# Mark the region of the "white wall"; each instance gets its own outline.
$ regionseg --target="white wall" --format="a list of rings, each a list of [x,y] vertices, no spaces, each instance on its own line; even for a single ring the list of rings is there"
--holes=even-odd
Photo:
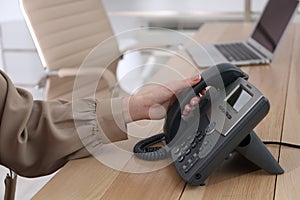
[[[159,11],[163,10],[184,11],[200,11],[198,10],[207,11],[241,11],[243,8],[243,0],[185,0],[150,0],[146,1],[140,0],[103,0],[108,10],[115,11],[137,11],[135,10],[144,11]]]
[[[221,12],[236,11],[242,11],[244,8],[244,0],[146,0],[101,0],[104,2],[105,6],[109,12],[120,11],[158,11],[167,10],[184,12],[187,11],[217,11]],[[23,17],[19,7],[19,0],[0,0],[0,23],[10,21],[23,20]],[[127,28],[131,28],[137,26],[139,22],[135,19],[126,17],[111,17],[112,22],[114,22],[114,29],[118,32]],[[252,9],[255,11],[261,11],[267,1],[268,0],[252,0]],[[300,12],[300,6],[299,9]]]
[[[260,11],[258,12],[262,11],[262,10],[267,2],[269,1],[267,0],[252,0],[252,10],[255,11]]]
[[[108,12],[114,16],[110,16],[113,26],[115,32],[118,33],[127,29],[134,28],[140,25],[142,20],[137,17],[136,18],[132,17],[116,16],[115,14],[122,11],[131,12],[137,11],[141,12],[158,11],[164,11],[187,12],[225,12],[242,12],[244,9],[244,0],[146,0],[102,0]],[[257,12],[261,12],[268,0],[252,0],[252,11]],[[298,10],[300,11],[300,5]]]
[[[30,34],[24,21],[13,21],[9,22],[3,22],[1,25],[2,47],[2,52],[4,67],[5,71],[9,74],[14,83],[19,84],[33,85],[37,83],[39,79],[43,74],[43,68],[39,57],[37,53],[33,42]]]
[[[243,0],[146,0],[103,0],[104,3],[109,11],[115,11],[128,10],[126,11],[139,10],[145,11],[154,10],[165,10],[186,11],[190,10],[215,11],[241,11],[243,8]],[[19,7],[19,0],[0,0],[0,23],[4,21],[12,21],[19,20],[23,19],[22,14]],[[263,6],[268,0],[252,0],[253,4],[252,8],[256,11],[261,10]],[[300,12],[300,6],[299,9]]]
[[[19,1],[17,0],[0,0],[0,23],[3,22],[11,21],[22,20],[23,18],[21,11],[19,7]]]
[[[149,1],[141,0],[103,0],[104,3],[109,11],[156,11],[166,10],[181,11],[181,12],[188,11],[219,11],[223,12],[234,11],[242,11],[244,7],[244,0],[147,0]],[[264,6],[268,0],[252,0],[252,10],[257,11],[261,11]],[[300,11],[300,6],[298,10]]]

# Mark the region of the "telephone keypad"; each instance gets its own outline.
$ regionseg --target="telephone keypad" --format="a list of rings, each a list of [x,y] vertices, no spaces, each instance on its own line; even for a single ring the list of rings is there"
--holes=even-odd
[[[208,140],[204,140],[205,136],[205,131],[199,130],[198,130],[191,136],[190,136],[178,146],[179,147],[174,148],[173,152],[179,163],[181,163],[181,167],[184,173],[188,173],[189,171],[201,157],[200,158],[201,151],[203,151],[209,143],[209,141]],[[195,148],[201,143],[202,141],[200,148]]]

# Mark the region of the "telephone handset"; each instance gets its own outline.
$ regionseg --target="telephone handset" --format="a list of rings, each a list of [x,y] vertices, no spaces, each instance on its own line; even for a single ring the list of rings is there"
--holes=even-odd
[[[235,66],[230,64],[221,64],[219,65],[213,66],[201,74],[202,80],[196,85],[191,88],[193,89],[186,89],[186,91],[182,92],[181,96],[178,101],[177,99],[174,103],[170,108],[167,113],[166,121],[164,126],[164,130],[166,135],[166,141],[169,143],[175,136],[178,130],[179,123],[181,119],[181,111],[184,106],[189,103],[190,99],[194,97],[200,93],[204,89],[208,86],[211,86],[217,88],[223,88],[227,86],[231,83],[235,81],[238,77],[248,80],[249,76],[241,70]]]
[[[280,174],[284,172],[272,155],[257,136],[253,130],[258,123],[266,116],[269,110],[269,102],[258,89],[248,82],[248,75],[239,68],[230,64],[219,64],[208,69],[201,74],[202,81],[193,87],[182,92],[174,103],[167,112],[164,128],[164,133],[156,135],[141,141],[136,144],[133,151],[137,157],[146,160],[156,160],[165,159],[171,157],[174,164],[179,174],[184,180],[192,185],[202,185],[206,179],[226,158],[231,152],[236,151],[258,166],[273,174]],[[202,96],[198,108],[193,111],[185,118],[181,116],[182,111],[185,105],[189,102],[191,98],[197,95],[209,85],[209,88],[204,96]],[[165,144],[164,147],[153,147],[152,145],[161,141]]]

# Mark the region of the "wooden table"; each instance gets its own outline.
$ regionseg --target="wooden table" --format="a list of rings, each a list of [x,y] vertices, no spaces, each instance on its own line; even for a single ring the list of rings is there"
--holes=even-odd
[[[285,170],[285,175],[271,175],[262,170],[253,170],[250,164],[238,157],[226,162],[208,178],[206,186],[200,187],[193,187],[188,185],[181,179],[172,165],[150,173],[137,174],[120,172],[104,166],[93,158],[87,158],[70,162],[59,171],[48,184],[38,192],[34,199],[143,199],[238,199],[259,199],[263,200],[280,199],[300,199],[300,150],[272,145],[267,146]],[[241,67],[245,72],[249,74],[251,83],[261,90],[270,101],[271,107],[269,114],[256,128],[256,132],[262,140],[282,141],[300,144],[300,80],[297,76],[300,72],[300,24],[292,24],[280,45],[272,64],[262,66]],[[196,40],[202,43],[215,42],[220,42],[246,39],[252,30],[253,24],[244,23],[218,24],[205,24],[196,34]],[[172,58],[168,64],[185,76],[190,76],[198,71],[188,65],[177,58]],[[163,76],[165,72],[161,70],[157,76]],[[165,76],[165,82],[173,77]]]

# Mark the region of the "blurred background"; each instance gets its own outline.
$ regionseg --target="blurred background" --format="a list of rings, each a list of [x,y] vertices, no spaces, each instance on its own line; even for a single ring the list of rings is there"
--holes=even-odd
[[[198,29],[205,23],[236,21],[255,21],[259,16],[267,1],[267,0],[188,0],[181,1],[177,0],[103,0],[106,11],[109,17],[115,34],[136,28],[143,27],[157,27],[166,28],[179,31],[192,37]],[[43,99],[44,92],[43,88],[39,89],[36,86],[40,79],[45,73],[39,57],[24,20],[19,4],[18,0],[0,0],[0,68],[6,72],[17,86],[29,90],[33,95],[35,99]],[[154,44],[150,37],[154,34],[162,40],[155,42],[162,44],[167,40],[175,45],[184,42],[168,38],[168,33],[162,30],[150,31],[145,31],[134,34],[129,38],[118,41],[121,49],[125,49],[131,45],[141,45],[149,43]],[[30,199],[52,176],[42,177],[43,178],[33,179],[18,178],[17,193],[16,199]],[[8,170],[0,166],[0,177],[1,181],[0,188],[0,198],[2,198],[4,187],[3,180]],[[168,55],[159,55],[161,60],[168,60]],[[294,20],[299,21],[300,8],[298,14]]]

